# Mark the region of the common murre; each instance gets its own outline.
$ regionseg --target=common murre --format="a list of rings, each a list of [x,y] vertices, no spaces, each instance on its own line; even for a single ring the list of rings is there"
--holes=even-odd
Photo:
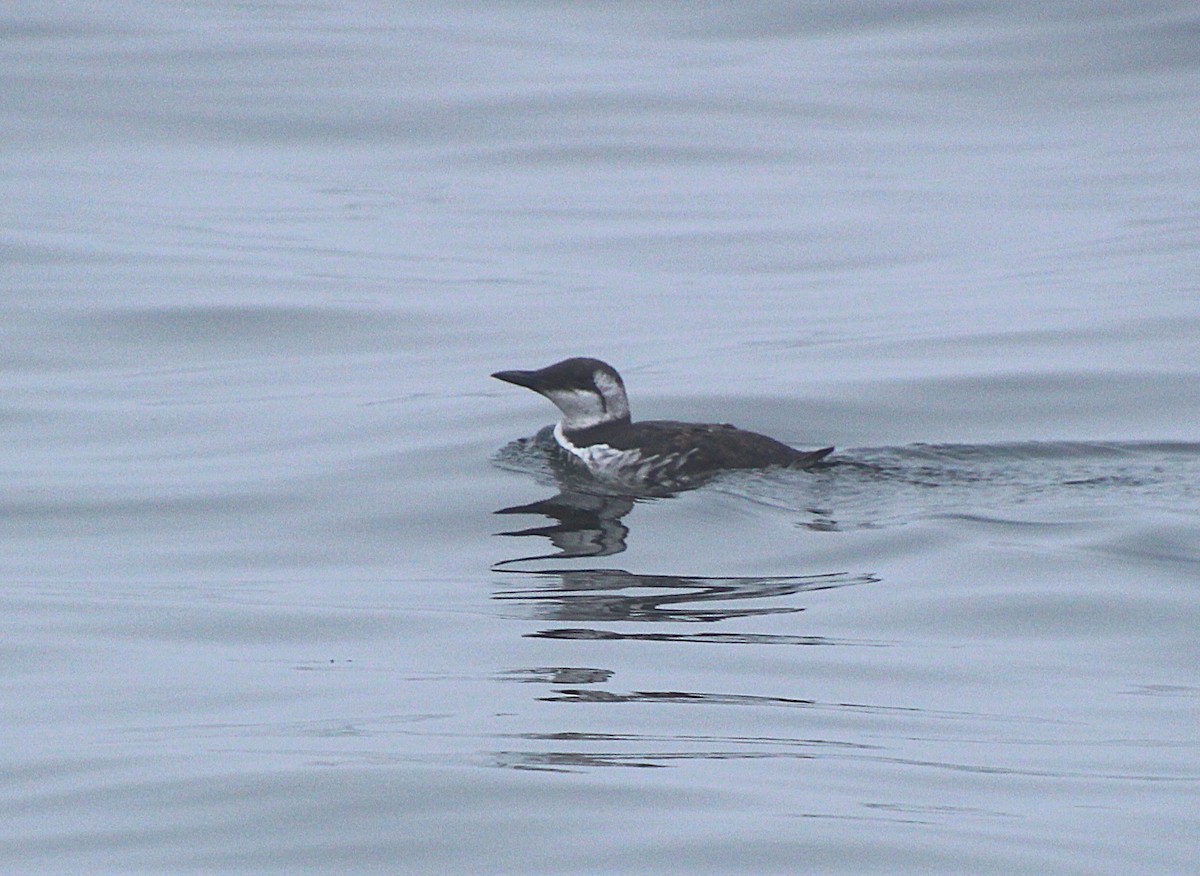
[[[553,432],[557,445],[580,461],[597,480],[635,488],[680,488],[697,485],[721,470],[763,468],[774,466],[805,468],[814,465],[834,450],[833,446],[808,452],[795,449],[772,438],[729,425],[657,421],[632,422],[623,380],[609,364],[594,358],[569,358],[541,369],[498,371],[491,377],[536,391],[554,403],[563,415]]]

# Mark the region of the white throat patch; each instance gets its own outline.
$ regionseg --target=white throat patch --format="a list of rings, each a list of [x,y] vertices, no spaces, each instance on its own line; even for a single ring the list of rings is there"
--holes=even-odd
[[[586,390],[553,390],[543,394],[558,407],[563,416],[562,421],[567,429],[574,430],[585,429],[611,420],[611,415],[606,411],[604,403],[598,393]]]
[[[603,398],[608,419],[617,419],[628,417],[630,413],[626,393],[621,383],[607,372],[598,370],[593,374],[593,381]]]

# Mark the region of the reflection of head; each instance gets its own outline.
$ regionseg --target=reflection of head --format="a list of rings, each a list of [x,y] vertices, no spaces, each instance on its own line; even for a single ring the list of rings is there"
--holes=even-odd
[[[620,520],[633,508],[634,501],[626,497],[597,495],[570,491],[564,491],[551,498],[526,505],[500,509],[496,514],[538,514],[554,520],[555,524],[499,533],[506,536],[545,536],[559,550],[558,554],[509,560],[497,564],[502,565],[534,559],[608,556],[625,550],[628,530]]]

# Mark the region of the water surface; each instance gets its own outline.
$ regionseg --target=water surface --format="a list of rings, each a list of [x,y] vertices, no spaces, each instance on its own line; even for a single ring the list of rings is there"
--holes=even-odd
[[[0,368],[3,799],[0,868],[8,872],[645,872],[1190,873],[1197,851],[1200,584],[1198,18],[1188,3],[1114,3],[1043,10],[1005,3],[656,6],[249,5],[216,1],[163,13],[133,3],[18,5],[1,12]],[[553,418],[546,401],[488,379],[499,368],[536,368],[568,355],[598,355],[622,370],[637,417],[730,421],[806,448],[838,444],[837,465],[815,472],[742,473],[675,497],[628,500],[560,483],[528,439]]]

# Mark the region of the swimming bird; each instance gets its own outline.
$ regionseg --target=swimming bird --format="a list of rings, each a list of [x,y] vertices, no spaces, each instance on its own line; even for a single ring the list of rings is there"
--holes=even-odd
[[[681,488],[697,485],[722,470],[773,467],[808,468],[824,459],[834,447],[802,452],[770,437],[726,424],[689,423],[672,421],[632,421],[624,381],[613,367],[596,358],[569,358],[538,370],[512,370],[495,372],[491,377],[538,392],[555,404],[563,416],[552,432],[557,445],[579,463],[597,480],[634,488]]]

